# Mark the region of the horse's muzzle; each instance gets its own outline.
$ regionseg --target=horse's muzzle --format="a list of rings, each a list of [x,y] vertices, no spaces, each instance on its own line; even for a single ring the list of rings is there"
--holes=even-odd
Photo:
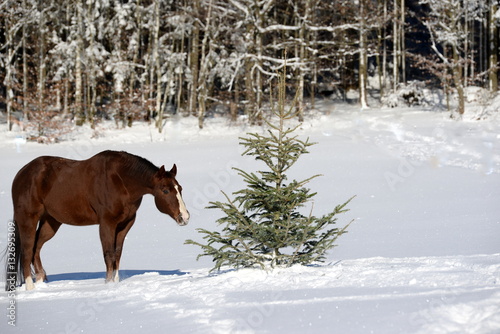
[[[182,214],[179,214],[179,215],[176,220],[176,221],[179,226],[183,226],[187,225],[190,217],[188,212],[188,214],[186,216]]]

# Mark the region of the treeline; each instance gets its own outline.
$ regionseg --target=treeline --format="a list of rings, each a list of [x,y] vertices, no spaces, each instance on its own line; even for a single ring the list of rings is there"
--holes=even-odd
[[[314,97],[323,91],[343,93],[352,87],[359,90],[359,104],[367,106],[367,76],[378,77],[381,97],[397,89],[400,84],[413,79],[423,79],[456,91],[460,100],[464,95],[464,87],[472,84],[486,87],[495,93],[498,89],[498,25],[500,18],[497,0],[338,0],[334,1],[314,0],[77,0],[1,0],[0,7],[0,88],[2,103],[10,121],[16,112],[29,120],[50,119],[57,115],[64,119],[72,119],[77,124],[94,123],[101,118],[111,118],[129,125],[135,120],[143,119],[155,121],[161,132],[166,115],[173,113],[198,116],[200,129],[208,112],[215,109],[232,117],[245,113],[251,123],[259,123],[263,116],[263,108],[277,82],[277,73],[286,63],[291,93],[296,93],[297,110],[303,110],[304,99],[309,97],[314,104]],[[464,112],[463,100],[457,111]]]

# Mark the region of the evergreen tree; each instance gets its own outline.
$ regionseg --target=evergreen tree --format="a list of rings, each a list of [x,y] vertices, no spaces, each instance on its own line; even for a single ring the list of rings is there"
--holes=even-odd
[[[326,252],[333,247],[337,238],[345,232],[349,224],[341,229],[334,227],[337,214],[347,211],[346,206],[352,198],[343,204],[336,206],[332,212],[319,218],[301,213],[300,209],[315,196],[305,185],[320,175],[315,175],[302,181],[293,180],[289,182],[286,173],[297,161],[302,154],[308,153],[307,148],[314,144],[308,140],[302,141],[293,134],[297,127],[285,128],[285,121],[297,116],[292,107],[285,111],[285,73],[280,77],[278,108],[273,112],[278,119],[277,124],[268,123],[270,129],[265,136],[255,133],[250,134],[239,143],[247,149],[242,153],[265,163],[267,170],[252,173],[236,168],[239,175],[243,177],[246,187],[234,193],[235,197],[232,201],[224,192],[227,202],[211,202],[209,207],[223,210],[224,216],[216,221],[223,227],[221,232],[198,229],[208,243],[204,244],[187,239],[186,243],[200,246],[204,252],[197,257],[212,256],[217,270],[224,265],[236,267],[260,267],[264,269],[277,266],[290,266],[294,264],[306,264],[324,260]]]

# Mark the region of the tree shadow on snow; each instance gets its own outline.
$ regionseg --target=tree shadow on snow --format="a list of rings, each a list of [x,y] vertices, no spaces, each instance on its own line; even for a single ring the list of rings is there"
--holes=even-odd
[[[95,279],[105,279],[106,272],[77,272],[73,273],[66,273],[50,275],[46,275],[49,282],[60,281],[75,281]],[[120,281],[130,278],[134,276],[141,275],[149,273],[157,273],[162,276],[179,276],[188,274],[188,272],[181,271],[177,269],[178,270],[120,270]]]

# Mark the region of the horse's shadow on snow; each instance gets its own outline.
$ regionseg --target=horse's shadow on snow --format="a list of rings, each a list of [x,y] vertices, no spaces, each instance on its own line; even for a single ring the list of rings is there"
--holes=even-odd
[[[60,281],[77,281],[95,279],[105,279],[106,272],[77,272],[73,273],[66,273],[50,275],[46,275],[49,282]],[[157,273],[162,276],[179,276],[188,274],[190,273],[182,271],[178,270],[120,270],[120,281],[130,278],[134,276],[141,275],[149,273]]]

